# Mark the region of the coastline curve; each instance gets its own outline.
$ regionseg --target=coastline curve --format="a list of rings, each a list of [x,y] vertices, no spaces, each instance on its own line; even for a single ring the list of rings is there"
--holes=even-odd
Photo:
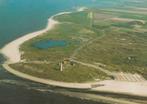
[[[57,16],[65,14],[68,14],[72,12],[61,12],[63,13],[59,13],[53,16],[48,19],[48,23],[46,28],[42,30],[35,32],[27,34],[9,43],[2,48],[0,53],[2,53],[7,59],[8,60],[4,62],[3,67],[9,72],[19,77],[30,80],[36,82],[49,85],[55,86],[68,88],[85,89],[90,89],[96,91],[103,91],[115,93],[120,93],[134,95],[143,96],[147,96],[147,81],[143,82],[134,83],[130,82],[122,82],[113,80],[109,80],[97,82],[85,83],[70,83],[55,81],[47,79],[40,78],[33,76],[17,71],[9,66],[10,64],[17,63],[21,61],[21,53],[19,50],[20,46],[25,42],[33,38],[43,34],[44,33],[54,28],[59,22],[54,20],[54,17]],[[93,83],[97,85],[102,84],[105,85],[100,87],[94,88],[92,88]],[[133,89],[131,88],[135,86],[136,88]],[[115,89],[114,89],[115,87],[119,87]],[[125,86],[128,85],[130,86]],[[11,48],[11,52],[10,50]]]

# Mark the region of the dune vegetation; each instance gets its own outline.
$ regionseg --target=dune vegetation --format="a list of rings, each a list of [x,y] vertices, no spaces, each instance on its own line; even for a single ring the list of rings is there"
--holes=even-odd
[[[122,72],[137,73],[142,75],[146,78],[147,74],[147,35],[146,37],[147,31],[146,29],[147,25],[147,14],[131,13],[120,11],[99,10],[93,9],[95,10],[87,10],[80,12],[75,12],[54,17],[55,20],[59,21],[59,24],[53,29],[42,35],[32,39],[26,42],[22,45],[20,49],[22,53],[21,59],[23,60],[20,63],[12,64],[11,67],[22,72],[36,76],[41,78],[45,78],[58,81],[73,82],[85,82],[99,80],[110,79],[111,77],[105,73],[97,69],[78,64],[78,63],[71,62],[67,59],[74,59],[79,61],[96,65],[105,69],[112,72]],[[63,41],[66,43],[62,46],[58,45],[51,47],[41,48],[35,47],[35,44],[42,41],[59,41]],[[60,70],[60,65],[61,61],[63,64],[63,71]]]

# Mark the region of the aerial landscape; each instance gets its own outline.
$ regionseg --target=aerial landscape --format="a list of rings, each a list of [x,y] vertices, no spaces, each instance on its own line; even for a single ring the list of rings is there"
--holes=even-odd
[[[13,29],[9,32],[5,34],[14,34],[15,39],[6,35],[2,36],[0,31],[0,38],[2,42],[6,37],[8,40],[1,43],[0,52],[2,56],[0,57],[1,61],[0,83],[14,93],[14,95],[0,95],[0,104],[74,104],[147,104],[147,0],[106,0],[102,1],[98,0],[85,0],[76,1],[70,0],[70,3],[65,0],[61,2],[49,0],[44,0],[42,5],[41,0],[37,1],[31,1],[27,0],[19,2],[21,4],[19,8],[26,5],[30,7],[35,4],[39,6],[34,9],[38,8],[38,12],[40,12],[40,16],[35,17],[35,12],[33,12],[34,18],[28,20],[28,28],[33,30],[27,30],[27,27],[21,27],[21,23],[24,23],[19,20],[19,16],[16,20],[20,26]],[[52,5],[56,4],[64,6],[60,8],[49,14],[44,9],[44,5],[48,3]],[[0,10],[4,8],[7,3],[10,4],[18,5],[15,0],[10,1],[2,0],[0,4],[3,4]],[[16,101],[19,97],[12,98],[15,96],[23,96],[24,96],[22,102]],[[25,18],[22,16],[25,25],[28,17],[33,17],[31,15]],[[39,20],[44,19],[44,25],[39,25]],[[66,5],[64,3],[71,4],[74,8],[70,8]],[[2,99],[7,96],[10,100],[10,101]],[[4,92],[3,88],[0,87],[0,92]],[[28,91],[20,89],[27,87]],[[26,12],[28,10],[23,8],[22,10]],[[33,24],[37,27],[33,29]],[[39,100],[40,95],[43,99]],[[1,32],[6,29],[0,29]],[[54,7],[50,7],[49,9],[56,8]],[[11,90],[15,89],[16,93]],[[24,31],[21,34],[21,29]],[[0,21],[3,19],[1,16]],[[31,11],[31,7],[28,11]],[[22,93],[25,92],[25,96]],[[42,16],[43,14],[46,18]],[[7,87],[11,85],[12,87]],[[38,93],[38,95],[34,94]]]

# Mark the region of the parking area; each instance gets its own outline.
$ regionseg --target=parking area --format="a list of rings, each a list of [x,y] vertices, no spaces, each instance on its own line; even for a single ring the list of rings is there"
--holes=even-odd
[[[124,81],[134,82],[138,82],[145,81],[145,79],[140,75],[136,73],[137,74],[126,73],[120,72],[122,73],[116,73],[114,80],[115,78],[115,80]]]

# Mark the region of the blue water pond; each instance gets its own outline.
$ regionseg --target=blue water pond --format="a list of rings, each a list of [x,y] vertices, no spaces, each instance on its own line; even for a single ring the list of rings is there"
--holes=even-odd
[[[44,41],[40,41],[32,45],[35,47],[41,49],[45,49],[57,47],[63,47],[67,45],[67,41],[63,40],[42,40]]]

